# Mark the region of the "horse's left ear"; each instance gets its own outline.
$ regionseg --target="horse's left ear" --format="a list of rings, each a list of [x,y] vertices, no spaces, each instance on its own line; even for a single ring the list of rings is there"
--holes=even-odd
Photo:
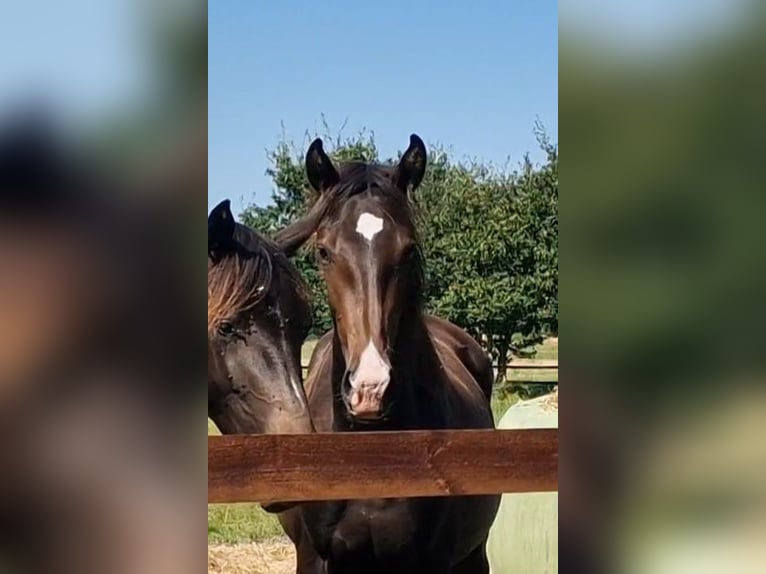
[[[208,219],[208,252],[211,254],[229,245],[233,240],[235,228],[235,222],[230,207],[230,200],[226,199],[217,205],[210,213]]]
[[[403,155],[397,167],[396,183],[401,190],[405,192],[409,190],[414,191],[419,185],[424,177],[427,159],[427,153],[425,145],[418,135],[412,134],[410,137],[410,143],[408,148]]]

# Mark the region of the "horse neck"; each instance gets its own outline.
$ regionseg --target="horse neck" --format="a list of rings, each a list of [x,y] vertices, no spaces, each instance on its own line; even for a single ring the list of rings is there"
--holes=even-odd
[[[445,398],[444,393],[445,385],[441,384],[442,371],[421,310],[417,309],[403,315],[398,335],[390,354],[390,358],[392,365],[390,385],[396,386],[398,393],[395,408],[389,420],[374,424],[351,424],[345,416],[345,408],[340,398],[340,387],[346,366],[336,328],[333,340],[333,403],[335,411],[334,422],[335,430],[341,431],[354,430],[410,430],[442,427],[443,409],[439,407]]]

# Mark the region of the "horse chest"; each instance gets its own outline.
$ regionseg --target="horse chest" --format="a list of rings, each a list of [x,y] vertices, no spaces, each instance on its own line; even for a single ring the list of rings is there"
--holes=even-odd
[[[430,502],[378,500],[368,500],[361,502],[348,502],[341,518],[334,526],[327,530],[329,554],[328,558],[332,561],[343,561],[365,557],[378,561],[382,560],[391,564],[412,562],[419,555],[428,552],[441,520],[441,507]]]
[[[376,553],[389,554],[396,552],[399,548],[411,542],[415,529],[416,523],[413,514],[405,504],[387,504],[381,501],[358,504],[350,504],[347,508],[343,518],[336,528],[332,537],[342,539],[350,549],[372,548]]]

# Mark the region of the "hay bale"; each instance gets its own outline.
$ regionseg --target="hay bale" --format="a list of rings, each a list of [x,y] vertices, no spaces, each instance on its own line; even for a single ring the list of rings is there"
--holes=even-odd
[[[208,545],[208,574],[293,574],[295,570],[295,554],[293,544],[287,538],[279,538],[255,542],[234,544],[218,544]]]
[[[549,574],[558,572],[558,492],[550,493],[527,493],[503,495],[496,519],[491,528],[487,547],[490,566],[492,574]],[[498,429],[558,428],[558,387],[553,393],[526,401],[521,401],[511,406],[501,418]]]

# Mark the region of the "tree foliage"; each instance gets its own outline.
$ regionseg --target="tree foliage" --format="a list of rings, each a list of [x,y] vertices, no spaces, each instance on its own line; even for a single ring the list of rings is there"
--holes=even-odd
[[[519,170],[511,172],[475,162],[456,163],[442,147],[430,146],[428,171],[420,188],[415,192],[421,241],[426,263],[426,303],[428,311],[458,324],[480,340],[497,362],[499,379],[503,378],[509,353],[527,348],[558,329],[558,150],[539,129],[538,140],[547,157],[543,165],[535,166],[526,157]],[[268,206],[249,206],[242,215],[243,222],[267,234],[271,234],[302,215],[315,199],[307,181],[303,164],[303,150],[282,140],[270,154],[271,166],[268,172],[276,186]],[[314,334],[319,335],[331,328],[332,322],[323,281],[318,272],[311,246],[306,246],[295,260],[312,292],[314,309]],[[331,157],[338,162],[351,160],[380,161],[373,134],[364,131],[351,138],[324,138],[333,142]]]

